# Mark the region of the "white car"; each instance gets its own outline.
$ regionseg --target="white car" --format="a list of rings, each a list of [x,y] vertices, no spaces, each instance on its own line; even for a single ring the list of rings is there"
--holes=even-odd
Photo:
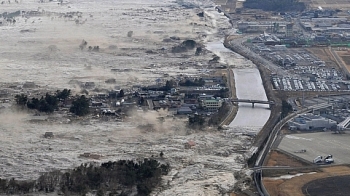
[[[327,158],[329,159],[325,159],[324,162],[328,164],[334,163],[334,159],[332,158]]]
[[[320,156],[317,156],[313,161],[313,163],[318,163],[322,162],[322,158],[324,157]]]

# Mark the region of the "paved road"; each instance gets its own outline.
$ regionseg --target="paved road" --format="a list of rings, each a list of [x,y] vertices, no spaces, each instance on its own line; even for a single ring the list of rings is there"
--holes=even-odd
[[[267,155],[270,151],[273,145],[278,137],[278,134],[282,127],[291,119],[297,116],[298,115],[306,113],[310,111],[319,109],[324,108],[331,107],[332,105],[327,103],[324,103],[308,107],[296,112],[289,115],[276,124],[274,128],[271,132],[265,145],[262,151],[260,152],[255,164],[255,168],[260,168],[264,165],[265,159]],[[262,182],[262,179],[261,170],[258,169],[254,171],[253,177],[259,193],[259,195],[264,196],[269,196],[269,194],[265,188]]]

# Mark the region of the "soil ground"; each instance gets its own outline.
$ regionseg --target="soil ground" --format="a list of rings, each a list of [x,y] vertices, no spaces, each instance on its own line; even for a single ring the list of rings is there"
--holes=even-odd
[[[304,196],[302,189],[304,185],[314,180],[330,177],[350,175],[350,168],[347,166],[337,166],[333,167],[322,168],[320,172],[315,172],[306,174],[289,179],[285,179],[281,178],[280,179],[272,178],[265,178],[264,177],[263,182],[267,190],[270,194],[270,195],[293,196]]]
[[[323,61],[324,61],[327,66],[334,67],[338,67],[338,66],[335,59],[333,57],[331,53],[328,48],[324,47],[320,47],[316,48],[311,48],[307,49],[309,52],[316,56]]]
[[[348,195],[350,191],[350,187],[348,185],[349,179],[350,181],[350,176],[339,176],[335,177],[330,177],[316,180],[308,183],[303,187],[303,191],[305,195],[316,196],[340,195]]]
[[[350,55],[349,51],[345,50],[347,51],[336,51],[336,53],[340,58],[340,59],[345,67],[348,73],[350,73]]]
[[[272,151],[269,156],[269,157],[268,161],[266,165],[269,166],[283,166],[298,167],[305,166],[305,164],[299,161],[292,157],[288,156],[285,154],[281,152],[277,151]]]

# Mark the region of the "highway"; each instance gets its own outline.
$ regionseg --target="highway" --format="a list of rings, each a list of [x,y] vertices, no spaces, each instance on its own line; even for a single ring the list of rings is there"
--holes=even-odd
[[[268,139],[262,151],[260,152],[253,169],[254,171],[253,178],[260,196],[269,196],[269,195],[264,186],[262,182],[262,172],[260,172],[264,169],[263,165],[265,161],[265,159],[271,148],[278,136],[278,134],[281,129],[288,121],[292,119],[298,115],[306,113],[313,110],[316,110],[324,108],[331,107],[332,105],[328,103],[322,103],[316,105],[305,108],[299,111],[293,113],[289,115],[276,124],[275,126],[269,135]],[[268,168],[271,169],[271,167]],[[275,167],[278,168],[280,167]]]

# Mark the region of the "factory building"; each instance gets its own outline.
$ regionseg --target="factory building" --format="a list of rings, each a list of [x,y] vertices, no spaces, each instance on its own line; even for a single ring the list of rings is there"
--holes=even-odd
[[[294,36],[293,31],[293,25],[295,24],[291,23],[289,24],[287,24],[286,27],[286,37],[289,38]]]
[[[328,128],[332,128],[337,126],[337,122],[333,120],[325,118],[324,117],[312,114],[303,114],[305,115],[300,115],[289,122],[289,129],[292,130],[310,130]]]

